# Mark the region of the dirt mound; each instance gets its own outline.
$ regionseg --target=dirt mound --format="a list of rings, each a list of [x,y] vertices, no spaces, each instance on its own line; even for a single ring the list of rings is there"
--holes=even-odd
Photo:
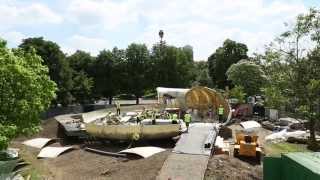
[[[250,164],[247,162],[240,160],[236,158],[230,157],[226,155],[214,155],[209,161],[208,168],[205,175],[205,179],[210,180],[208,179],[221,180],[227,179],[230,180],[261,180],[262,178],[262,169],[261,165],[254,165]]]

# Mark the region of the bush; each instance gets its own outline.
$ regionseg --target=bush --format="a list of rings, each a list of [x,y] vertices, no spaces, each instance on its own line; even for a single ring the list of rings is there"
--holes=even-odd
[[[235,98],[238,99],[239,104],[240,103],[244,103],[245,101],[246,93],[244,92],[244,88],[241,86],[235,86],[234,88],[230,90],[230,96],[231,98]]]
[[[17,135],[20,134],[30,134],[37,131],[39,123],[40,123],[39,114],[47,109],[50,105],[51,100],[55,97],[56,84],[52,81],[50,79],[48,75],[48,68],[42,64],[42,59],[38,56],[37,56],[33,50],[29,52],[25,52],[19,49],[13,50],[13,51],[5,47],[6,43],[0,40],[0,120],[0,149],[6,148],[9,141]]]

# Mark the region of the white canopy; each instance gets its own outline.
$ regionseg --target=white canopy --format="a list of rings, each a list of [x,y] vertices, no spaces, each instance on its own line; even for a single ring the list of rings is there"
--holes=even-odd
[[[157,88],[156,89],[158,94],[158,98],[160,95],[160,97],[166,94],[176,98],[178,97],[182,97],[184,98],[186,93],[191,89],[174,88],[167,88],[163,87],[159,87]]]

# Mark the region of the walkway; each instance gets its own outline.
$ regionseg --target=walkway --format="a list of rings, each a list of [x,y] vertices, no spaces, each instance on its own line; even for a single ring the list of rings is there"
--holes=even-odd
[[[214,131],[214,124],[208,123],[195,123],[190,125],[189,129],[189,133],[182,134],[173,151],[168,157],[158,175],[157,180],[167,180],[170,178],[173,180],[203,180],[204,176],[207,166],[208,161],[210,157],[211,149],[204,148],[204,144],[210,132],[210,131]]]

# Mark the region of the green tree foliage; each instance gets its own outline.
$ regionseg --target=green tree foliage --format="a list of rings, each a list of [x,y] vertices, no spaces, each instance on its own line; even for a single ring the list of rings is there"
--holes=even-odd
[[[202,86],[213,87],[213,84],[211,79],[209,75],[208,68],[208,62],[206,61],[195,61],[194,64],[193,75],[194,73],[195,78],[194,82],[191,84],[194,86]]]
[[[73,86],[72,75],[72,71],[69,66],[68,62],[66,60],[65,54],[61,51],[59,46],[55,42],[45,40],[41,37],[34,38],[28,38],[23,40],[22,44],[19,45],[19,47],[27,51],[33,48],[35,49],[37,54],[43,59],[43,64],[49,67],[49,75],[52,80],[56,82],[57,86],[58,86],[57,97],[53,102],[55,104],[61,104],[65,106],[71,103],[73,99],[71,92]]]
[[[193,51],[191,46],[186,46],[182,48],[178,48],[173,46],[168,46],[165,44],[155,44],[152,49],[151,55],[152,63],[151,61],[152,70],[151,74],[153,74],[153,87],[161,86],[166,87],[172,87],[179,88],[186,87],[190,86],[193,79],[194,79],[193,68]]]
[[[238,43],[234,41],[228,39],[224,41],[223,46],[218,48],[208,59],[209,69],[209,75],[211,76],[214,86],[223,89],[226,87],[224,86],[230,86],[230,82],[227,79],[226,73],[229,68],[232,64],[236,63],[242,59],[248,59],[247,53],[248,49],[246,45],[241,43]]]
[[[12,51],[5,47],[5,43],[1,40],[0,45],[0,100],[0,149],[6,148],[8,142],[14,137],[19,134],[33,133],[37,128],[40,122],[39,118],[39,114],[44,111],[50,106],[50,102],[54,99],[55,95],[56,85],[53,81],[51,81],[48,75],[48,68],[43,65],[43,61],[40,56],[37,55],[33,49],[26,51],[19,49]]]
[[[260,89],[264,86],[267,81],[265,74],[261,67],[261,66],[247,60],[242,60],[237,63],[232,65],[231,65],[226,74],[227,74],[228,80],[232,82],[235,86],[236,85],[240,86],[244,88],[244,92],[248,95],[255,95],[260,93]]]
[[[310,126],[311,142],[315,142],[315,134],[314,129],[316,117],[319,117],[320,112],[319,101],[319,90],[317,84],[320,78],[320,53],[319,44],[320,35],[319,31],[320,23],[320,11],[315,9],[311,9],[308,13],[299,15],[296,20],[295,24],[269,45],[265,53],[260,57],[260,61],[265,67],[266,73],[270,81],[269,93],[266,93],[268,99],[274,99],[275,94],[270,92],[271,90],[275,90],[281,99],[284,98],[287,109],[295,112],[299,109],[304,109],[306,113],[305,117],[310,120]]]
[[[93,74],[95,70],[93,70],[93,61],[94,59],[90,54],[79,50],[67,58],[69,63],[72,70],[73,87],[71,91],[74,97],[75,97],[75,101],[82,104],[89,103],[92,99],[92,93],[91,95],[93,84],[93,79],[91,74]]]
[[[239,103],[245,103],[245,99],[247,94],[245,92],[243,87],[239,85],[236,85],[235,87],[230,90],[230,96],[231,98],[235,98],[237,99]]]
[[[116,61],[117,57],[117,54],[116,54],[118,50],[115,48],[113,52],[105,50],[101,51],[98,55],[94,64],[94,88],[93,90],[95,94],[95,96],[101,97],[105,97],[109,98],[109,105],[110,103],[111,105],[113,96],[117,94],[119,91],[121,83],[119,83],[121,79],[120,77],[121,75],[118,70],[121,61]]]
[[[134,94],[136,97],[136,103],[139,104],[139,98],[144,94],[144,90],[148,87],[148,85],[145,80],[149,77],[145,70],[148,68],[149,60],[150,62],[150,57],[149,52],[145,44],[138,44],[132,43],[134,44],[130,44],[126,50],[126,53],[125,66],[127,74],[126,80],[126,84],[127,92]]]

